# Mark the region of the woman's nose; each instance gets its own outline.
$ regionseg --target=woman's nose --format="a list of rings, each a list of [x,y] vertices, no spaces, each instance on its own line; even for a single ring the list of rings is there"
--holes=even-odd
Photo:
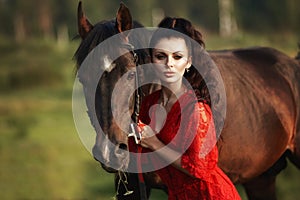
[[[167,66],[169,67],[173,67],[174,65],[174,59],[172,57],[168,57],[167,62]]]

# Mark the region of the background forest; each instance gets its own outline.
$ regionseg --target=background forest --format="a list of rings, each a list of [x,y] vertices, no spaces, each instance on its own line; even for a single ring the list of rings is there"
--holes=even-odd
[[[80,41],[77,37],[77,10],[78,0],[0,0],[0,156],[0,199],[8,200],[15,199],[104,199],[110,199],[114,196],[113,175],[105,173],[82,143],[76,131],[72,114],[72,89],[75,77],[73,55]],[[296,56],[298,51],[297,44],[300,40],[300,0],[187,0],[183,1],[173,0],[154,0],[150,1],[132,0],[122,0],[130,9],[133,17],[147,27],[155,26],[165,16],[177,16],[186,18],[193,22],[202,32],[208,50],[235,48],[253,46],[269,46],[280,50],[292,57]],[[277,193],[280,200],[295,200],[300,198],[300,172],[288,162],[288,167],[278,176]],[[114,18],[120,2],[116,0],[83,0],[83,5],[87,15],[91,22],[95,23],[101,20]],[[156,200],[167,199],[166,195],[159,191],[154,191],[151,198]],[[243,198],[246,199],[241,187],[237,186]]]
[[[185,17],[189,19],[194,23],[206,30],[216,33],[220,30],[220,22],[223,16],[222,7],[229,13],[235,27],[236,31],[257,33],[300,34],[300,11],[299,13],[300,2],[296,0],[287,0],[283,1],[277,0],[217,0],[203,1],[187,0],[183,1],[173,0],[167,0],[163,1],[157,0],[146,1],[132,0],[124,0],[123,2],[130,8],[134,18],[146,26],[153,26],[157,25],[158,17],[164,15]],[[62,1],[58,0],[0,0],[0,9],[1,35],[19,40],[38,37],[52,37],[57,38],[62,31],[68,31],[68,34],[72,36],[76,34],[76,24],[75,17],[77,5],[77,0],[66,0]],[[109,1],[105,1],[85,0],[84,5],[92,22],[101,19],[108,19],[113,18],[120,1],[115,0]]]

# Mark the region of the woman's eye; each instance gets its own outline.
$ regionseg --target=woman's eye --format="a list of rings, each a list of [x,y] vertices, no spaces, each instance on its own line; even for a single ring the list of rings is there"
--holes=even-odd
[[[176,60],[179,60],[183,57],[179,55],[176,55],[172,57]]]

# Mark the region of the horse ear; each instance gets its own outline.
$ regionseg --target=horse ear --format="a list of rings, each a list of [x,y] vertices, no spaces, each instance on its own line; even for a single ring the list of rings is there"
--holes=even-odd
[[[88,34],[93,28],[93,26],[86,17],[83,11],[82,7],[82,3],[80,0],[78,7],[77,18],[78,16],[78,30],[79,34],[83,40],[84,39],[85,39]]]
[[[120,7],[117,13],[116,20],[116,26],[119,33],[132,29],[132,17],[128,8],[121,2],[120,5]]]

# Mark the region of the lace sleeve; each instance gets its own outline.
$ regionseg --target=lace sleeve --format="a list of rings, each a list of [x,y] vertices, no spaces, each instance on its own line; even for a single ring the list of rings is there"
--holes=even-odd
[[[181,163],[182,167],[189,171],[190,174],[198,178],[204,178],[208,171],[206,170],[214,169],[217,163],[218,155],[216,145],[216,137],[212,119],[211,111],[208,105],[207,105],[200,102],[195,105],[193,110],[187,123],[184,128],[185,130],[184,141],[183,146],[186,150],[182,156]]]

